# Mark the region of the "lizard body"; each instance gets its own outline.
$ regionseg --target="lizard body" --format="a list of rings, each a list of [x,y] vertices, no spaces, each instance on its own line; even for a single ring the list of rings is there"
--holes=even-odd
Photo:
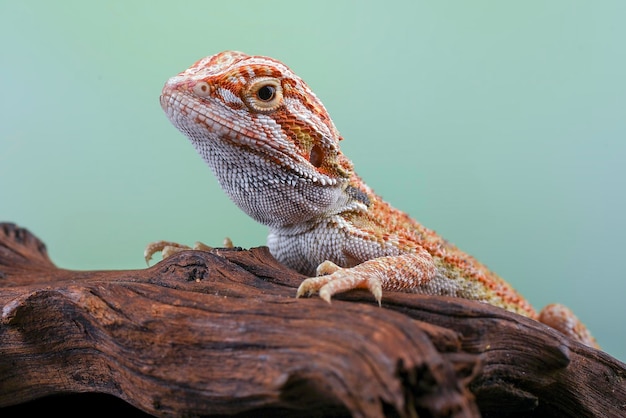
[[[376,195],[357,175],[350,160],[340,151],[339,142],[342,138],[321,102],[305,83],[284,64],[271,58],[227,51],[200,60],[188,69],[169,79],[161,92],[161,105],[171,122],[186,135],[216,176],[224,190],[236,204],[250,216],[270,229],[267,244],[273,256],[282,263],[304,274],[317,276],[305,280],[298,289],[297,296],[318,292],[327,302],[336,293],[356,288],[368,288],[380,303],[383,289],[459,297],[486,302],[541,321],[578,340],[590,345],[596,344],[588,331],[568,309],[560,305],[549,305],[539,314],[509,284],[476,260]],[[146,249],[146,257],[166,246],[157,244]]]

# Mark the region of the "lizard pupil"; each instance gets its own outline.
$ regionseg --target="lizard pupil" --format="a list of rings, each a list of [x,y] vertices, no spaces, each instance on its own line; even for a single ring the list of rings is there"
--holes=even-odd
[[[275,95],[275,91],[276,91],[275,87],[268,85],[266,85],[262,87],[257,91],[257,97],[261,100],[267,102],[273,99]]]

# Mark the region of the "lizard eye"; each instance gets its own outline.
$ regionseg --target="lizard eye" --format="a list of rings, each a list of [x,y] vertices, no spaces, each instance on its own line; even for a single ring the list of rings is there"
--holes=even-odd
[[[274,78],[259,78],[251,82],[244,92],[244,100],[251,110],[264,113],[273,111],[281,105],[283,97],[280,81]]]

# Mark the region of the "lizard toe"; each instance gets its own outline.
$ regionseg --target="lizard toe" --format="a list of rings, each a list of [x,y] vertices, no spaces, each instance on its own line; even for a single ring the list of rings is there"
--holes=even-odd
[[[321,299],[329,303],[333,295],[351,290],[364,288],[369,290],[374,296],[379,305],[381,304],[382,294],[382,281],[375,275],[371,275],[356,271],[350,268],[342,268],[329,261],[326,261],[318,266],[317,273],[323,273],[332,269],[330,274],[309,278],[302,282],[297,291],[296,297],[300,297],[304,295],[309,295],[317,291]]]
[[[308,296],[314,293],[319,291],[331,280],[330,276],[320,276],[306,279],[299,286],[296,294],[296,298],[299,298],[303,296]]]
[[[329,260],[327,260],[318,265],[316,269],[316,276],[319,276],[330,275],[337,271],[341,269],[341,267]]]
[[[167,241],[157,241],[148,244],[144,251],[144,258],[147,265],[154,254],[160,251],[163,259],[167,258],[176,253],[185,250],[191,249],[190,247],[185,245],[173,242]]]

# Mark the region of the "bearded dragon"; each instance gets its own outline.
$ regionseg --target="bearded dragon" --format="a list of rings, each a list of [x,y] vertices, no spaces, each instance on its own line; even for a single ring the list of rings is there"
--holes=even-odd
[[[547,306],[539,313],[505,281],[475,259],[382,199],[355,173],[352,162],[341,152],[339,145],[342,138],[322,103],[302,79],[281,62],[265,56],[250,56],[240,52],[226,51],[199,60],[189,68],[168,80],[160,97],[161,106],[174,126],[186,135],[213,172],[223,189],[239,208],[255,220],[269,227],[268,246],[272,255],[283,264],[311,277],[303,281],[296,293],[297,297],[318,293],[328,303],[334,294],[358,288],[368,288],[380,304],[383,291],[399,291],[457,297],[485,302],[540,321],[581,342],[595,347],[595,341],[585,326],[566,307],[556,304]],[[187,246],[161,241],[149,245],[144,253],[147,261],[157,250],[171,253]]]

